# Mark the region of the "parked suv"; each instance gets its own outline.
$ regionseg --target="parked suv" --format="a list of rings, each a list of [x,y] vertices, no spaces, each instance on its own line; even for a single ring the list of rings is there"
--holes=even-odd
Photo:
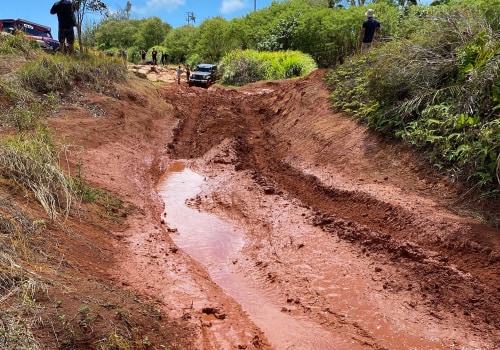
[[[17,31],[21,31],[25,33],[30,39],[35,40],[39,44],[42,49],[49,51],[57,51],[60,45],[59,41],[54,39],[52,36],[50,27],[31,22],[26,20],[20,19],[0,19],[0,31],[9,33],[13,34]]]
[[[196,66],[195,70],[191,73],[189,81],[189,86],[200,86],[208,88],[211,85],[216,82],[218,76],[217,65],[213,64],[200,64]]]

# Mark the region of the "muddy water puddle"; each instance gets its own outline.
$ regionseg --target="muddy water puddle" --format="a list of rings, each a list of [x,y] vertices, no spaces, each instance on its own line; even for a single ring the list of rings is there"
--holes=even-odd
[[[184,162],[179,161],[174,163],[165,175],[164,181],[158,189],[165,204],[164,219],[169,228],[176,228],[171,237],[178,246],[205,267],[213,281],[217,284],[242,307],[249,317],[264,333],[275,349],[347,349],[354,350],[368,348],[353,340],[349,335],[343,334],[341,330],[327,330],[304,316],[282,312],[282,296],[277,295],[235,269],[233,262],[241,258],[241,251],[246,241],[245,232],[235,227],[229,222],[220,219],[214,215],[191,208],[186,204],[188,200],[193,199],[199,193],[205,177],[187,168]],[[419,337],[407,335],[400,338],[401,333],[397,331],[385,334],[384,329],[390,328],[386,322],[377,317],[372,305],[365,305],[348,291],[341,292],[337,289],[331,303],[338,306],[347,302],[353,312],[359,311],[359,315],[353,315],[354,318],[364,319],[364,324],[375,339],[382,339],[394,349],[443,349],[439,342],[426,341]],[[327,291],[340,282],[322,278],[332,274],[325,271],[336,268],[331,260],[328,267],[316,265],[321,276],[317,276],[317,288],[323,287]],[[347,285],[360,289],[364,287],[356,285],[361,281],[346,281]],[[341,261],[338,265],[345,265],[346,261]],[[379,324],[385,324],[381,330]]]
[[[238,258],[238,254],[245,242],[244,233],[237,230],[231,224],[220,219],[213,215],[190,208],[186,205],[186,200],[194,197],[199,192],[204,180],[202,176],[186,168],[183,162],[175,162],[168,171],[165,181],[160,188],[160,194],[165,204],[165,211],[164,218],[168,226],[178,230],[170,235],[177,245],[205,267],[213,281],[219,285],[225,292],[241,305],[252,321],[263,331],[270,342],[277,349],[324,349],[347,348],[354,349],[356,345],[336,338],[316,324],[300,317],[291,316],[281,311],[281,306],[273,298],[272,291],[259,289],[252,285],[252,282],[234,270],[232,261]]]

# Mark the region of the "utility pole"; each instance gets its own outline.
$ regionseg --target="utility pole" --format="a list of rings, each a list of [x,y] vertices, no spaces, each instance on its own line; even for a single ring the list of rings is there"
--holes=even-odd
[[[130,13],[132,6],[132,5],[131,1],[127,1],[126,7],[125,10],[127,18],[128,19],[130,19]]]
[[[254,0],[254,11],[256,11],[256,0]]]
[[[195,23],[195,17],[193,12],[188,12],[184,13],[186,14],[186,20],[188,25],[189,25],[192,23],[190,22]]]

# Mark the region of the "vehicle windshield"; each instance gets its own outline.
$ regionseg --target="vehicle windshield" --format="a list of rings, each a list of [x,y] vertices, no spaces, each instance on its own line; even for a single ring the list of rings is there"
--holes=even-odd
[[[212,71],[211,67],[203,67],[197,66],[196,71],[206,72],[210,72]]]
[[[10,21],[3,21],[2,26],[2,31],[7,32],[9,32],[15,28],[15,26],[14,22]]]
[[[25,26],[21,29],[27,34],[33,36],[41,37],[46,38],[51,38],[51,34],[49,32],[38,30],[31,26],[28,27],[28,25],[23,25]]]

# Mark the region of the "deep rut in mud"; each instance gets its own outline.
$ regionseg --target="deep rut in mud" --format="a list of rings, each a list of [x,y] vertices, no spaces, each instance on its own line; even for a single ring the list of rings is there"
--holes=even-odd
[[[178,87],[174,84],[164,87],[161,94],[173,107],[179,122],[172,143],[168,145],[172,157],[181,160],[207,180],[189,206],[217,215],[238,228],[243,238],[242,248],[226,262],[228,270],[244,279],[243,288],[266,291],[266,300],[288,318],[306,320],[331,336],[332,342],[312,348],[363,349],[494,349],[500,346],[499,332],[500,318],[498,279],[499,266],[498,231],[473,220],[460,217],[445,209],[446,200],[432,192],[438,189],[444,193],[448,187],[436,182],[423,182],[417,167],[408,166],[405,150],[389,147],[358,125],[328,110],[326,93],[319,74],[308,79],[256,85],[240,89],[215,88],[205,89]],[[287,327],[276,322],[270,327],[259,323],[242,299],[241,304],[276,349],[289,348],[288,343],[276,337]],[[306,335],[298,335],[290,349],[311,348]],[[213,278],[238,303],[237,293]],[[181,234],[189,234],[190,228],[185,228]]]

